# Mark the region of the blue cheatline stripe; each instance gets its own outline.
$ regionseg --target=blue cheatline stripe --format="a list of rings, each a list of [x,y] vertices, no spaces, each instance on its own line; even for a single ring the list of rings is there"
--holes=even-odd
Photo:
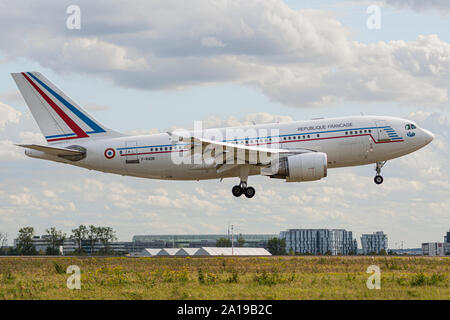
[[[253,140],[271,138],[290,136],[312,135],[315,134],[324,133],[352,131],[357,131],[367,129],[376,129],[379,127],[367,127],[365,128],[360,128],[337,130],[329,131],[315,132],[305,133],[285,134],[287,135],[274,136],[260,137],[246,138],[226,140],[222,140],[221,142],[229,142],[247,140]],[[146,146],[126,147],[120,148],[116,148],[117,150],[140,149],[149,148],[162,147],[166,147],[175,146],[172,144],[168,145],[162,145]],[[404,139],[400,137],[398,138],[393,138],[390,140],[400,140]],[[176,144],[174,145],[181,146],[190,145],[188,144]],[[290,141],[280,141],[280,143],[288,142]],[[348,135],[348,137],[352,137],[354,135]],[[310,141],[308,140],[303,140],[306,141]],[[385,127],[381,127],[379,128],[383,128]]]
[[[98,133],[107,132],[90,119],[79,110],[54,91],[40,80],[32,74],[29,72],[26,73],[29,75],[42,86],[62,103],[70,110],[90,127],[95,131],[89,133]]]
[[[63,137],[76,136],[76,134],[74,133],[71,133],[67,134],[56,135],[50,136],[45,136],[46,139],[58,138]]]
[[[135,149],[151,148],[158,147],[171,147],[175,145],[171,144],[169,145],[163,145],[145,146],[128,147],[120,148],[116,148],[116,150],[120,150]],[[174,144],[177,146],[190,145],[188,144]]]

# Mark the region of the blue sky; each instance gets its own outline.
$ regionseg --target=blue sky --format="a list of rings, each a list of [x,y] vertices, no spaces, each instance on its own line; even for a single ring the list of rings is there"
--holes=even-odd
[[[0,179],[0,230],[14,236],[20,226],[35,225],[39,234],[52,225],[67,231],[81,223],[112,224],[124,241],[134,234],[157,233],[204,233],[225,232],[227,223],[232,221],[244,232],[276,233],[288,227],[314,227],[345,228],[360,233],[386,230],[393,244],[404,240],[406,245],[418,247],[421,241],[439,241],[449,226],[448,185],[439,185],[439,176],[449,176],[444,160],[448,160],[447,143],[448,100],[450,23],[448,6],[443,5],[425,10],[396,1],[287,1],[271,0],[264,3],[251,1],[231,7],[212,7],[209,2],[193,2],[189,11],[175,3],[164,20],[157,12],[170,3],[156,1],[151,4],[115,2],[112,6],[106,2],[93,6],[81,0],[82,20],[81,31],[65,29],[65,1],[55,4],[50,1],[41,3],[46,12],[36,12],[31,2],[8,4],[16,9],[0,18],[7,26],[0,28],[0,96],[7,119],[0,128],[2,144]],[[254,118],[273,119],[280,116],[296,120],[362,114],[407,116],[441,135],[429,150],[388,164],[384,172],[388,178],[381,192],[372,184],[373,167],[333,170],[327,181],[295,186],[258,178],[254,179],[263,207],[254,202],[243,203],[231,198],[229,190],[235,181],[195,183],[152,181],[112,176],[25,158],[11,143],[39,138],[39,132],[8,73],[29,70],[40,71],[107,126],[122,132],[165,130],[174,127],[192,127],[195,120],[221,119],[225,125],[232,118],[242,122]],[[374,3],[381,6],[381,30],[368,30],[366,7]],[[109,190],[115,197],[99,196],[94,199],[80,188],[67,185],[60,177],[73,177],[79,186]],[[124,204],[132,197],[141,198],[127,210],[113,200],[121,199]],[[183,205],[183,195],[197,198],[197,205]],[[345,190],[342,185],[349,179],[355,182],[355,190]],[[116,185],[129,190],[127,195],[116,194]],[[359,196],[356,187],[367,191],[367,197]],[[209,190],[221,196],[211,202]],[[148,210],[152,199],[161,205]],[[32,21],[25,30],[22,21]],[[204,46],[195,46],[196,39]],[[198,65],[198,72],[189,63]],[[418,229],[423,236],[417,240]]]

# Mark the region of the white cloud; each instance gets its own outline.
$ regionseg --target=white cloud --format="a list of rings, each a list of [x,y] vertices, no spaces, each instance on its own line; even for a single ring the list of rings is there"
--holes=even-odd
[[[379,101],[448,106],[449,102],[448,84],[450,80],[450,45],[435,35],[421,36],[413,41],[396,41],[365,44],[352,40],[350,31],[332,14],[319,10],[294,10],[280,0],[216,1],[195,0],[187,2],[161,0],[148,2],[136,1],[110,3],[105,1],[80,3],[85,19],[79,32],[69,32],[59,25],[64,25],[64,15],[58,14],[60,7],[51,1],[40,1],[40,20],[36,22],[35,5],[31,0],[18,3],[11,0],[6,0],[5,6],[18,9],[0,11],[0,28],[3,24],[8,31],[0,34],[0,50],[7,58],[24,57],[57,71],[98,74],[111,79],[120,85],[142,89],[178,89],[194,85],[230,82],[257,87],[272,100],[296,107],[318,106],[344,100],[368,102]],[[27,28],[32,23],[36,28]]]
[[[120,84],[144,89],[181,88],[191,85],[232,82],[258,87],[273,100],[296,106],[317,106],[340,100],[365,101],[384,101],[447,106],[450,63],[450,45],[435,35],[421,36],[413,41],[396,41],[365,44],[352,41],[350,31],[329,13],[315,10],[293,10],[278,0],[256,1],[157,1],[132,3],[80,2],[84,19],[80,32],[65,31],[65,9],[51,1],[34,2],[5,0],[0,5],[0,27],[9,31],[0,33],[0,52],[9,59],[24,57],[56,70],[103,75]],[[226,179],[222,184],[216,181],[192,182],[155,181],[103,174],[28,158],[17,166],[17,159],[25,159],[21,150],[12,143],[38,141],[42,136],[29,113],[21,113],[4,103],[0,103],[0,157],[2,164],[0,191],[0,226],[14,236],[18,225],[36,225],[40,233],[56,222],[60,228],[83,224],[112,225],[124,240],[137,233],[199,233],[224,232],[230,220],[246,233],[277,232],[288,227],[342,227],[359,233],[386,230],[393,242],[403,240],[411,246],[418,246],[420,241],[441,240],[436,237],[449,222],[450,202],[448,196],[450,176],[447,168],[450,155],[450,118],[430,111],[412,113],[408,117],[436,134],[436,138],[428,148],[391,162],[382,170],[386,181],[381,187],[373,184],[373,168],[366,167],[329,170],[329,177],[318,182],[290,184],[261,177],[250,177],[250,183],[258,189],[255,199],[232,198],[230,190],[238,179]],[[241,117],[209,117],[204,122],[205,128],[291,121],[291,117],[266,113],[255,113]],[[156,129],[131,132],[135,134],[156,133]]]
[[[1,102],[0,103],[0,131],[5,129],[4,128],[7,123],[13,123],[18,124],[21,113],[15,110],[15,109],[8,105]]]
[[[201,44],[206,47],[212,48],[217,47],[225,47],[226,45],[215,37],[205,37],[201,39]]]
[[[5,92],[4,92],[0,94],[0,101],[3,101],[7,103],[22,103],[23,101],[23,99],[18,90],[13,90]]]
[[[274,123],[288,122],[293,121],[292,117],[288,116],[279,115],[273,114],[266,112],[260,112],[256,113],[248,114],[240,118],[235,117],[231,116],[226,119],[221,118],[216,116],[211,116],[201,122],[204,129],[211,128],[221,128],[225,127],[246,126],[255,124]]]

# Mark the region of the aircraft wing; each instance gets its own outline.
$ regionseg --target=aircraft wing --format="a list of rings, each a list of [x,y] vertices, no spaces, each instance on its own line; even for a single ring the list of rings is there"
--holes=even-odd
[[[78,150],[68,149],[64,148],[52,147],[40,145],[30,144],[32,145],[24,145],[16,144],[16,146],[22,147],[27,149],[31,149],[43,152],[52,155],[65,157],[63,156],[80,156],[84,154],[85,152]]]
[[[250,153],[259,160],[261,154],[264,154],[265,158],[277,155],[290,154],[298,154],[303,153],[316,152],[316,150],[306,149],[289,149],[273,147],[267,147],[242,144],[235,144],[228,142],[224,142],[205,139],[191,136],[187,137],[179,136],[173,133],[168,133],[170,136],[186,143],[193,149],[198,145],[202,145],[202,152],[208,148],[209,148],[221,151],[221,154],[212,154],[215,158],[222,156],[226,158],[229,158],[228,154],[237,159],[248,161]]]

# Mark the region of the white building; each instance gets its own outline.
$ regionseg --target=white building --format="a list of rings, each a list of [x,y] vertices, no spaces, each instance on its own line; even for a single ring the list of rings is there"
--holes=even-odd
[[[180,249],[178,248],[163,248],[165,249],[160,249],[160,250],[157,255],[160,256],[175,256]]]
[[[157,256],[161,250],[162,249],[158,249],[148,248],[146,250],[145,248],[142,252],[134,254],[131,256],[135,256],[148,257]]]
[[[235,248],[227,247],[223,248],[219,247],[201,247],[193,256],[271,256],[270,252],[263,248],[247,248],[241,247]]]
[[[195,255],[195,253],[200,249],[198,248],[181,248],[176,254],[176,256],[191,256]]]
[[[378,231],[371,234],[363,234],[361,237],[361,242],[363,253],[363,254],[367,255],[368,254],[379,254],[383,249],[386,253],[387,252],[388,246],[388,239],[386,233],[385,235],[382,231]]]
[[[422,251],[423,255],[430,256],[444,256],[450,252],[450,243],[434,242],[430,242],[432,243],[422,243]]]
[[[170,248],[160,249],[148,248],[144,250],[138,254],[133,254],[129,257],[151,257],[174,256],[180,257],[185,256],[272,256],[266,249],[262,248],[247,248],[243,247],[233,248],[229,247],[225,248],[209,247],[203,247],[201,248]]]

